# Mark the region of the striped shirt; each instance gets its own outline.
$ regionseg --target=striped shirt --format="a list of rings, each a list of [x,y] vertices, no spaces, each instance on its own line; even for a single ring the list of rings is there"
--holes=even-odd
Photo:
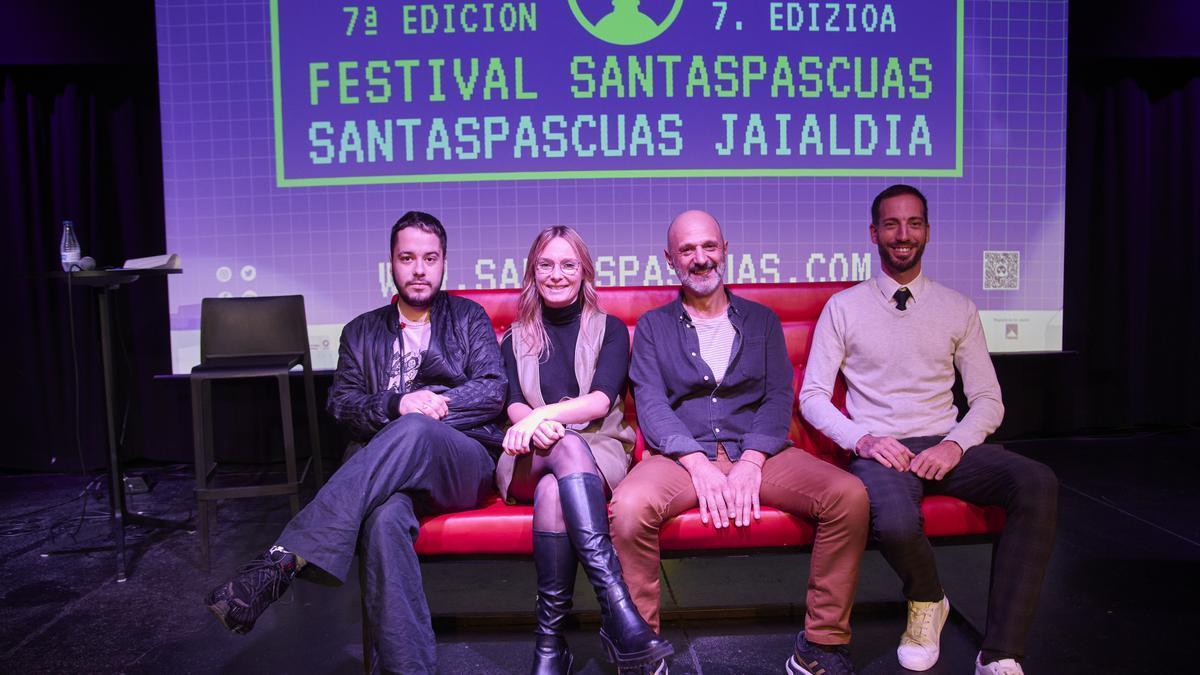
[[[717,317],[709,319],[693,318],[692,321],[696,330],[702,360],[706,363],[712,372],[716,383],[720,384],[724,378],[730,358],[736,332],[727,314],[723,314]]]

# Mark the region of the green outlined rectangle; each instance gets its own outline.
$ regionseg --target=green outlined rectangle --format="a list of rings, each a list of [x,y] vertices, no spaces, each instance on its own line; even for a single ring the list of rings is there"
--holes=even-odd
[[[591,179],[783,177],[878,177],[897,176],[958,178],[963,176],[964,146],[965,21],[965,0],[956,0],[956,96],[955,163],[953,168],[929,169],[882,168],[878,169],[801,168],[793,169],[767,168],[707,169],[703,168],[679,169],[654,169],[481,172],[328,177],[324,178],[287,178],[284,174],[284,152],[278,0],[270,0],[270,23],[276,176],[276,185],[281,188],[394,184]]]

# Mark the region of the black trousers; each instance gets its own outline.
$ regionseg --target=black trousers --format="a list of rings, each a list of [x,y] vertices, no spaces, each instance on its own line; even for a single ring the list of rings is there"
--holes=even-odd
[[[366,610],[377,651],[377,667],[388,673],[433,673],[436,669],[436,645],[414,545],[418,535],[420,516],[468,509],[476,506],[493,491],[494,460],[479,442],[444,424],[419,414],[408,414],[390,423],[340,468],[302,511],[288,523],[277,543],[309,562],[301,577],[323,573],[339,583],[345,580],[359,543],[366,573],[363,581]]]
[[[1054,473],[1046,466],[992,443],[969,448],[958,465],[939,481],[924,480],[909,472],[899,472],[870,459],[854,459],[850,470],[865,483],[870,499],[871,534],[888,562],[901,578],[907,601],[936,601],[944,597],[932,548],[924,532],[919,503],[924,494],[944,494],[977,504],[1001,506],[1006,512],[1006,524],[995,549],[983,650],[985,657],[1022,658],[1055,538],[1058,486]],[[900,440],[916,454],[942,441],[941,437],[920,437]]]

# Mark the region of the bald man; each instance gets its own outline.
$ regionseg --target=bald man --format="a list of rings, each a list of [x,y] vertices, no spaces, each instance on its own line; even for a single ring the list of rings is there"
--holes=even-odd
[[[630,592],[646,622],[659,631],[659,530],[664,520],[699,506],[702,522],[714,528],[754,528],[763,504],[818,522],[807,592],[805,626],[785,667],[790,674],[853,673],[846,646],[851,639],[849,620],[859,566],[868,531],[869,509],[867,492],[859,479],[791,445],[787,437],[793,396],[792,373],[780,320],[770,309],[732,294],[723,283],[728,244],[717,221],[708,213],[692,210],[678,215],[668,228],[665,258],[681,283],[679,298],[640,317],[635,334],[630,368],[640,428],[652,453],[642,460],[616,489],[612,499],[612,535]]]

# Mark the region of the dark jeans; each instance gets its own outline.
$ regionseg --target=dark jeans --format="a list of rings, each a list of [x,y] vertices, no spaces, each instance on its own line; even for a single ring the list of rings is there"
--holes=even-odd
[[[378,654],[377,665],[386,672],[433,673],[436,668],[436,647],[414,544],[418,535],[418,516],[475,508],[492,491],[494,460],[481,444],[449,426],[419,414],[409,414],[392,422],[340,467],[310,503],[290,521],[276,543],[304,558],[312,567],[305,567],[302,576],[313,576],[319,571],[344,583],[359,542],[366,572],[363,580],[366,609]]]
[[[949,495],[975,504],[1000,506],[1006,511],[1006,524],[994,551],[986,630],[983,642],[984,657],[1021,658],[1037,605],[1044,575],[1054,544],[1058,488],[1057,479],[1048,467],[992,443],[969,448],[958,465],[940,481],[923,480],[911,473],[893,470],[872,459],[854,459],[850,470],[864,482],[870,498],[871,534],[884,556],[902,580],[905,598],[914,601],[937,601],[944,596],[930,544],[924,533],[919,503],[924,493]],[[942,437],[921,437],[900,440],[916,454],[938,443]]]

